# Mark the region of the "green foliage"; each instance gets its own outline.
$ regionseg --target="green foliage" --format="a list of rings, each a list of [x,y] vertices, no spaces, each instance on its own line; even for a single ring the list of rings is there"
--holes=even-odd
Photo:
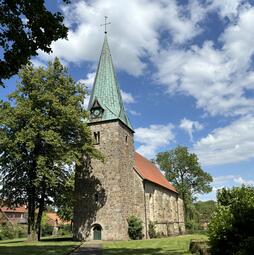
[[[0,225],[0,240],[13,239],[15,238],[15,234],[14,227],[9,225]]]
[[[43,224],[41,228],[42,228],[42,236],[51,236],[53,232],[53,228],[55,228],[53,226],[46,223],[44,224]]]
[[[143,235],[142,231],[143,229],[143,227],[142,220],[140,219],[136,216],[133,215],[128,218],[128,233],[130,238],[134,240],[142,239]]]
[[[27,236],[27,226],[25,225],[18,225],[2,224],[4,225],[0,225],[0,240],[4,240],[18,238],[22,238]]]
[[[198,161],[197,155],[193,153],[189,153],[188,148],[183,146],[179,146],[167,152],[158,153],[155,160],[159,165],[161,170],[165,172],[166,177],[176,188],[180,196],[184,200],[185,214],[185,218],[191,218],[191,206],[195,198],[196,194],[209,193],[212,189],[210,184],[212,181],[212,176],[206,172],[202,170],[202,169]]]
[[[194,203],[195,211],[195,217],[197,220],[199,224],[206,222],[210,222],[210,220],[216,208],[216,202],[212,200],[208,200],[210,201],[199,201]]]
[[[38,55],[37,51],[40,49],[45,52],[49,53],[51,50],[51,43],[60,38],[66,38],[68,29],[63,25],[63,17],[60,12],[52,13],[47,10],[44,4],[44,0],[11,0],[13,1],[5,0],[0,0],[0,21],[1,25],[0,38],[0,46],[3,50],[3,59],[0,60],[0,83],[2,86],[2,79],[9,79],[12,75],[17,74],[22,65],[27,64],[31,56]],[[65,0],[62,2],[69,2]]]
[[[72,226],[69,224],[64,224],[66,225],[61,225],[59,230],[58,232],[58,236],[68,236],[72,235]]]
[[[66,221],[72,221],[73,219],[74,197],[75,199],[74,188],[75,176],[74,171],[66,180],[65,185],[63,185],[59,188],[59,192],[58,193],[55,197],[54,199],[54,203],[58,209],[57,213],[61,219],[65,220]]]
[[[207,230],[207,226],[211,219],[212,215],[215,211],[216,207],[216,202],[211,200],[209,201],[201,201],[195,202],[191,205],[189,206],[190,210],[191,219],[187,219],[186,222],[186,228],[188,231],[188,233],[193,233],[205,231]]]
[[[149,220],[148,229],[148,233],[150,238],[156,238],[157,237],[156,232],[156,227],[154,222],[150,221]]]
[[[189,234],[190,233],[194,233],[198,230],[200,230],[200,229],[199,225],[197,221],[193,219],[187,219],[186,223],[185,221],[185,226]]]
[[[219,254],[232,255],[230,254],[245,255],[252,254],[254,249],[254,187],[247,187],[243,186],[241,187],[237,187],[230,189],[224,189],[218,192],[217,197],[218,201],[218,205],[215,213],[212,218],[211,222],[209,225],[209,234],[211,249],[212,254]]]
[[[85,121],[87,114],[83,107],[83,103],[86,96],[85,88],[80,84],[76,84],[72,78],[67,74],[67,69],[62,66],[57,58],[54,62],[50,62],[47,69],[41,68],[36,69],[29,65],[25,66],[20,73],[20,82],[17,86],[16,91],[9,96],[10,102],[0,102],[0,149],[1,153],[0,162],[0,172],[1,182],[3,185],[0,191],[3,199],[12,205],[28,204],[28,212],[29,232],[37,230],[39,236],[42,213],[47,204],[52,203],[51,199],[58,196],[68,185],[76,165],[81,165],[85,154],[91,157],[99,157],[99,152],[94,149],[90,130]],[[38,212],[35,216],[35,208],[39,208]]]
[[[67,225],[60,225],[58,230],[56,234],[58,236],[70,236],[72,235],[72,231],[71,226],[70,224],[65,224]],[[42,225],[42,235],[43,237],[50,236],[53,234],[54,227],[52,225],[45,223],[47,224]]]

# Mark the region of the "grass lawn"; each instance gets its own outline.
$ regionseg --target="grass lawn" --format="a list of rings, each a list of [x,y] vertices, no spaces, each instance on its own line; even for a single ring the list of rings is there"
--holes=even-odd
[[[189,246],[189,241],[192,239],[203,239],[207,240],[207,236],[203,235],[185,235],[183,236],[171,237],[167,238],[157,239],[146,240],[130,241],[123,241],[107,242],[103,243],[103,255],[159,255],[157,254],[164,255],[188,255],[192,254],[188,252]]]
[[[76,242],[67,237],[68,238],[43,238],[42,241],[38,242],[27,242],[23,239],[19,239],[9,240],[0,241],[0,254],[3,255],[64,255],[66,254],[80,244],[80,242]]]

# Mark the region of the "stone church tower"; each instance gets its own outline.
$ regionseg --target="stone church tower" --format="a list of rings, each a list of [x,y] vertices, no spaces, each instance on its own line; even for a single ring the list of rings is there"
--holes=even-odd
[[[177,234],[184,232],[183,203],[174,187],[170,184],[156,167],[148,160],[134,151],[134,145],[133,136],[134,132],[127,115],[125,111],[111,56],[107,39],[106,32],[88,109],[90,114],[88,123],[91,129],[94,140],[95,147],[105,156],[103,161],[87,158],[82,166],[77,166],[75,180],[75,191],[76,195],[75,200],[73,226],[74,234],[74,238],[79,240],[90,239],[117,240],[124,240],[128,239],[128,225],[127,220],[130,215],[135,215],[142,219],[144,226],[144,237],[148,239],[148,227],[149,221],[156,222],[158,232],[168,235]]]
[[[95,142],[95,147],[101,151],[104,157],[104,161],[92,160],[91,165],[91,171],[95,179],[99,182],[97,190],[89,189],[91,197],[95,201],[79,201],[79,206],[75,208],[74,218],[76,218],[74,227],[76,236],[79,239],[87,238],[89,230],[94,227],[97,227],[99,232],[101,227],[102,239],[128,239],[127,228],[127,222],[126,220],[131,213],[131,202],[133,198],[133,184],[129,182],[133,177],[134,154],[133,135],[134,132],[125,111],[112,60],[109,48],[106,33],[95,79],[92,93],[89,104],[90,117],[89,123]],[[87,222],[86,217],[94,210],[96,210],[91,223]],[[83,180],[81,189],[88,192],[86,180]],[[92,236],[89,238],[97,238]]]

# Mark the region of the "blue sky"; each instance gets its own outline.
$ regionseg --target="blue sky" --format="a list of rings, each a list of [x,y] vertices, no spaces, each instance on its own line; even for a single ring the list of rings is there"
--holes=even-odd
[[[56,56],[60,58],[75,80],[83,82],[91,88],[103,41],[104,34],[101,25],[106,14],[112,24],[108,28],[108,39],[119,82],[129,117],[135,129],[135,146],[138,151],[150,159],[158,152],[171,149],[178,145],[184,145],[197,154],[204,170],[208,172],[214,177],[213,192],[198,198],[203,199],[214,199],[217,188],[246,184],[254,184],[254,97],[254,67],[253,63],[254,45],[254,2],[241,0],[191,0],[187,1],[165,0],[117,0],[76,1],[67,6],[62,6],[56,1],[46,1],[49,8],[54,11],[59,10],[64,13],[66,24],[69,28],[68,40],[59,40],[52,44],[53,53],[49,55],[42,52],[31,61],[36,65],[43,65]],[[7,94],[15,88],[15,77],[6,82],[6,88],[0,88],[1,98],[5,98]]]

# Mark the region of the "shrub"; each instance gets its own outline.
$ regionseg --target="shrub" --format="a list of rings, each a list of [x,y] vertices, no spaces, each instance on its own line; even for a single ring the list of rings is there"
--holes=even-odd
[[[143,235],[142,233],[143,229],[143,224],[141,219],[140,219],[136,216],[133,215],[129,217],[127,221],[128,221],[128,233],[130,238],[134,240],[142,239]]]
[[[70,224],[65,224],[67,225],[61,225],[59,231],[58,230],[58,235],[63,236],[68,235],[72,235],[72,231],[71,226]]]
[[[27,237],[27,225],[24,225],[18,224],[14,226],[15,236],[17,238],[22,238]]]
[[[247,187],[243,186],[241,187],[235,188],[228,190],[224,189],[217,194],[217,199],[219,204],[214,215],[213,216],[208,230],[211,248],[211,254],[218,255],[216,254],[232,255],[230,254],[244,255],[253,254],[254,246],[254,241],[253,243],[254,235],[254,187]]]
[[[15,238],[15,234],[14,227],[10,225],[4,224],[5,225],[1,225],[0,228],[0,240],[12,239]]]
[[[53,232],[53,228],[55,228],[53,226],[48,224],[45,224],[41,226],[42,234],[42,236],[51,236]]]
[[[148,229],[148,233],[150,238],[156,238],[157,237],[155,227],[155,223],[151,221],[149,221]]]
[[[194,220],[187,220],[186,223],[186,227],[187,231],[193,231],[194,233],[195,230],[199,230],[199,224]]]
[[[0,240],[4,240],[18,238],[26,237],[27,235],[27,226],[25,225],[19,225],[4,224],[0,225]]]

